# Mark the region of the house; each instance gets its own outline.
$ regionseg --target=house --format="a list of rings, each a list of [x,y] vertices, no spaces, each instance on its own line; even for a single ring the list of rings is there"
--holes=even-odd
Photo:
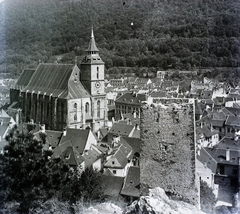
[[[101,171],[103,167],[104,153],[101,148],[100,150],[96,145],[92,144],[91,148],[86,152],[83,155],[83,157],[85,161],[85,166],[86,168],[92,166],[94,170]]]
[[[93,133],[90,129],[86,129],[84,130],[67,128],[63,133],[63,134],[59,143],[59,147],[60,146],[70,141],[73,147],[82,155],[90,149],[92,145],[97,145],[97,140]]]
[[[206,148],[206,150],[211,157],[215,164],[214,165],[213,172],[215,173],[214,178],[214,183],[217,184],[225,186],[233,186],[238,187],[238,172],[239,160],[240,156],[239,155],[239,151],[232,150],[228,149],[218,149],[220,148],[210,149]]]
[[[139,138],[125,137],[122,138],[129,144],[127,145],[130,145],[132,149],[132,166],[138,166],[139,168],[140,164],[140,159],[141,149],[143,141]]]
[[[211,125],[210,129],[206,124],[205,126],[199,127],[196,128],[196,139],[198,144],[202,146],[200,147],[212,147],[216,145],[219,141],[219,131],[215,130]]]
[[[122,116],[121,120],[120,120],[117,122],[124,121],[126,122],[126,124],[138,126],[140,125],[140,116],[138,112],[138,114],[134,111],[135,112],[131,113],[122,114]]]
[[[4,140],[7,135],[8,131],[16,124],[12,117],[10,117],[2,108],[0,111],[0,142]],[[1,142],[5,144],[7,142]],[[3,145],[2,148],[4,147]]]
[[[59,144],[62,136],[63,134],[63,132],[59,131],[49,130],[47,130],[45,131],[46,135],[46,141],[49,147],[52,149],[56,148]]]
[[[53,157],[56,158],[60,158],[63,160],[72,167],[76,167],[79,171],[84,171],[85,169],[85,160],[82,156],[73,145],[71,141],[70,140],[60,144],[55,148],[53,150]]]
[[[64,149],[60,155],[60,158],[64,160],[66,163],[73,167],[78,167],[83,171],[85,169],[85,165],[84,161],[85,161],[84,157],[80,155],[78,151],[72,146],[68,146],[65,150]]]
[[[114,176],[125,177],[127,173],[127,171],[131,164],[132,157],[132,149],[130,145],[122,138],[121,137],[117,137],[116,139],[115,137],[112,143],[112,154],[108,155],[104,164],[104,174],[106,174]]]
[[[134,92],[130,93],[126,93],[121,96],[120,97],[116,99],[115,103],[116,107],[116,110],[115,115],[116,119],[120,119],[121,118],[121,114],[130,113],[134,112],[135,110],[138,114],[140,111],[140,107],[142,102],[147,100],[147,98],[145,94],[138,94]]]
[[[110,130],[108,134],[108,141],[110,141],[116,136],[117,136],[134,137],[135,135],[140,136],[140,130],[135,126],[137,125],[134,125],[126,124],[126,122],[122,123],[114,123]]]
[[[132,201],[139,198],[140,196],[140,168],[135,166],[131,166],[128,170],[127,176],[125,177],[123,187],[120,193],[122,195],[126,197]]]
[[[234,116],[227,116],[227,118],[225,122],[225,136],[230,138],[234,138],[235,134],[236,131],[237,133],[240,129],[240,117]]]
[[[0,153],[2,153],[4,149],[4,148],[8,143],[5,139],[5,138],[7,135],[9,131],[13,126],[15,123],[15,122],[5,111],[1,109],[0,112]]]

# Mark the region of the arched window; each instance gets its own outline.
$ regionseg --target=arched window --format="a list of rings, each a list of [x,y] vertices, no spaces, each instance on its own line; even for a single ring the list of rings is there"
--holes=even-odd
[[[97,79],[99,79],[99,67],[97,67]]]
[[[74,107],[76,110],[77,106],[77,103],[74,103]]]
[[[100,101],[98,99],[97,104],[97,116],[99,119],[100,115]]]
[[[89,105],[88,101],[85,105],[85,112],[88,113],[89,113]]]

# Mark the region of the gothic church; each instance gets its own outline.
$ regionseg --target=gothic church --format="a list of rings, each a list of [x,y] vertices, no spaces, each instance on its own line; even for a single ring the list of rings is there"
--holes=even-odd
[[[18,103],[21,110],[21,121],[26,121],[34,120],[35,123],[45,124],[46,128],[50,130],[57,130],[62,131],[65,127],[83,129],[89,126],[94,133],[100,128],[107,126],[107,108],[106,95],[104,91],[104,63],[99,55],[99,51],[96,45],[92,28],[89,46],[86,52],[86,55],[79,64],[51,64],[49,63],[39,64],[36,70],[24,70],[18,80],[14,88],[10,90],[11,103]]]

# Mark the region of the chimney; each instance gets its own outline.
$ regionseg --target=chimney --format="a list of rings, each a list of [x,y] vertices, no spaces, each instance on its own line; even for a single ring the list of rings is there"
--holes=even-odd
[[[97,134],[98,139],[100,139],[100,129],[99,131],[98,129]]]
[[[135,119],[136,117],[136,111],[134,109],[133,116]]]
[[[65,128],[63,131],[63,136],[66,136],[67,132],[67,130]]]
[[[229,148],[227,148],[226,153],[226,161],[230,161],[230,152]]]

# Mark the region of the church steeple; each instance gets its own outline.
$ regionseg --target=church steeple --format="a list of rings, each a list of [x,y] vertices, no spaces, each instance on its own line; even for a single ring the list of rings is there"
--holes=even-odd
[[[97,54],[99,51],[97,47],[96,46],[94,35],[93,31],[93,27],[92,26],[91,32],[91,36],[88,49],[87,48],[87,52],[89,55],[93,54]]]

